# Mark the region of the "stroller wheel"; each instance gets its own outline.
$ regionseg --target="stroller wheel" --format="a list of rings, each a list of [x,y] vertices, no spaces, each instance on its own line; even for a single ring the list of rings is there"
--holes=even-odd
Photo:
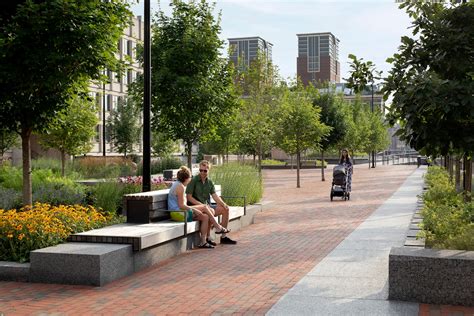
[[[347,194],[347,199],[350,200],[350,193]]]

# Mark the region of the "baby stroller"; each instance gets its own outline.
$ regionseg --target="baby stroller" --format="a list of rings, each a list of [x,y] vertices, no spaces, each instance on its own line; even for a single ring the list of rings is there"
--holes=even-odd
[[[342,197],[342,199],[347,200],[351,199],[350,198],[350,192],[347,191],[348,175],[346,170],[344,166],[342,165],[338,165],[334,167],[333,172],[333,178],[330,196],[330,200],[333,201],[333,197],[338,196]]]

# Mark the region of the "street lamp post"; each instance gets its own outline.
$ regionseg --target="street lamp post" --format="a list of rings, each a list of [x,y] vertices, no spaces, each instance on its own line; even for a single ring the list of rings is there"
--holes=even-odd
[[[150,15],[150,0],[144,0],[144,14],[145,18],[144,25],[144,95],[143,118],[143,160],[142,167],[143,165],[142,191],[146,192],[151,190],[151,148],[151,140],[150,133],[151,135],[150,123],[151,101],[151,56]]]
[[[372,80],[371,87],[371,111],[373,114],[374,110],[374,83]],[[375,168],[375,150],[372,150],[372,168]]]
[[[102,85],[102,147],[103,157],[107,156],[106,155],[106,113],[105,115],[106,110],[105,101],[106,103],[105,88],[105,82],[103,82]],[[105,74],[105,69],[104,71],[104,76]]]

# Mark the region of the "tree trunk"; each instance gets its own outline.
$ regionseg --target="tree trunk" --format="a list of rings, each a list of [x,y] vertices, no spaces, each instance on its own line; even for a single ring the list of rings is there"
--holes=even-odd
[[[192,174],[192,142],[188,142],[186,143],[187,161],[187,165],[191,172]]]
[[[31,171],[31,156],[30,137],[32,132],[31,128],[22,128],[21,135],[22,142],[23,178],[23,187],[22,191],[23,195],[23,206],[32,205],[32,194]]]
[[[452,155],[448,155],[447,158],[448,169],[450,180],[452,180],[454,175],[453,164],[453,157]]]
[[[456,156],[455,161],[455,183],[456,189],[459,193],[461,185],[461,183],[460,185],[461,173],[461,162],[460,157]]]
[[[324,164],[324,152],[322,149],[321,154],[321,171],[322,181],[325,181]]]
[[[471,201],[472,181],[472,160],[468,153],[465,153],[464,160],[464,191],[465,201],[467,202]]]
[[[297,188],[300,188],[300,157],[301,159],[300,155],[301,155],[299,150],[297,150],[296,165],[297,163]]]

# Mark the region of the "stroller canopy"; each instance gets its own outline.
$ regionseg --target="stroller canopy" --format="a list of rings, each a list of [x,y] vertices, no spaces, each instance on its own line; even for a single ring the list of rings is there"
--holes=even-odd
[[[346,174],[346,168],[342,165],[336,165],[333,169],[333,176],[344,175]]]

